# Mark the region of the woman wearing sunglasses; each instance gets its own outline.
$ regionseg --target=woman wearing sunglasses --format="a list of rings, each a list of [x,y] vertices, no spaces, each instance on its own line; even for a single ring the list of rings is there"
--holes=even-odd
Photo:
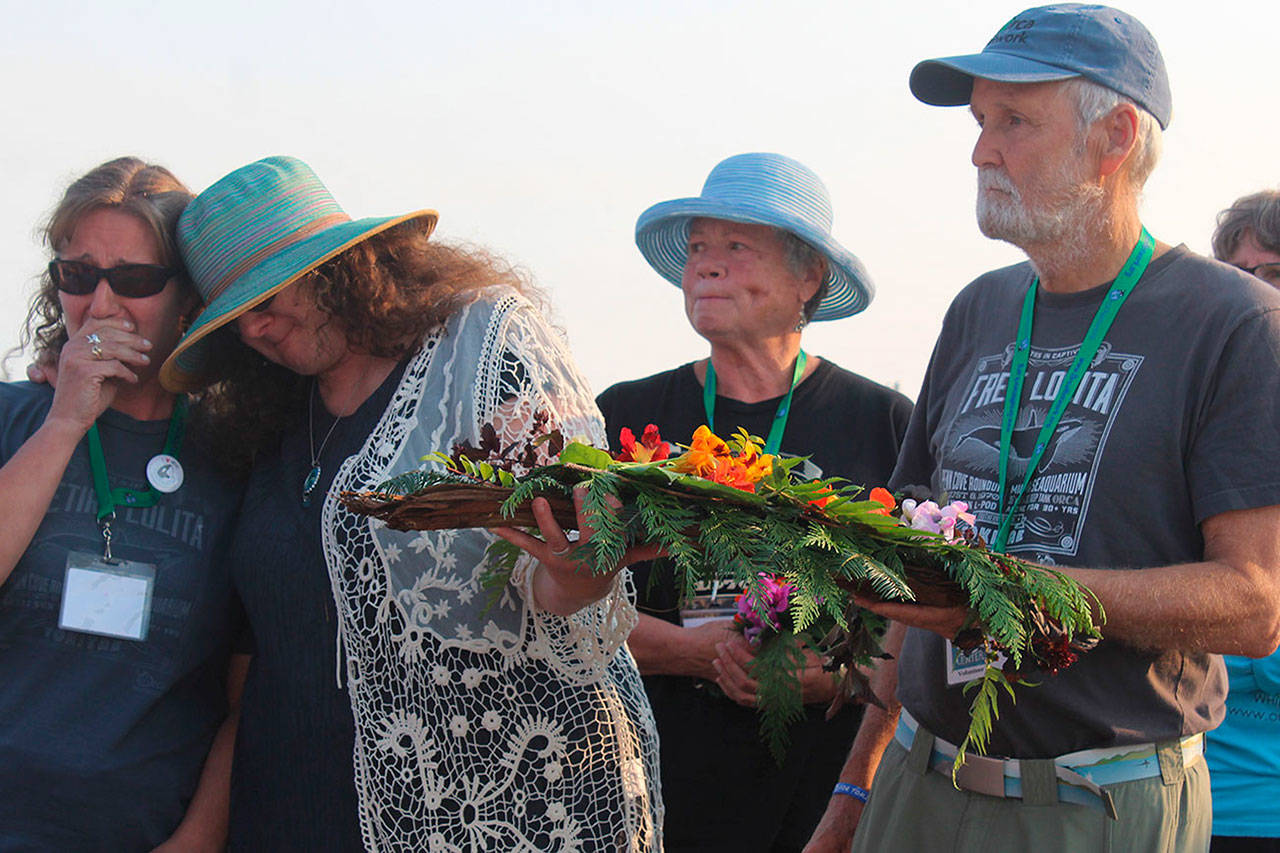
[[[206,306],[162,371],[171,389],[199,385],[218,362],[206,345],[232,333],[258,355],[233,384],[241,395],[259,389],[251,415],[291,406],[293,421],[256,460],[228,561],[256,643],[245,689],[232,780],[230,847],[248,851],[576,850],[581,853],[660,850],[662,809],[657,787],[656,735],[636,667],[623,645],[636,616],[618,579],[579,571],[564,533],[545,512],[541,540],[508,532],[537,557],[520,559],[507,586],[485,589],[486,550],[497,538],[487,530],[395,531],[344,509],[337,498],[343,490],[364,490],[419,463],[424,454],[466,442],[474,448],[513,447],[518,458],[535,435],[554,428],[603,443],[602,421],[560,337],[545,324],[530,286],[497,258],[430,239],[435,211],[351,221],[305,163],[277,156],[237,169],[200,194],[180,219],[178,242]]]
[[[225,836],[227,787],[234,728],[227,696],[238,692],[246,660],[231,668],[230,645],[235,609],[222,553],[239,500],[239,486],[210,459],[202,409],[166,391],[157,380],[160,366],[179,340],[183,322],[200,303],[183,270],[173,236],[178,217],[193,196],[168,170],[128,157],[103,164],[70,185],[43,232],[54,255],[31,306],[24,338],[44,363],[57,365],[52,384],[0,383],[0,491],[5,497],[0,529],[0,850],[218,850]]]

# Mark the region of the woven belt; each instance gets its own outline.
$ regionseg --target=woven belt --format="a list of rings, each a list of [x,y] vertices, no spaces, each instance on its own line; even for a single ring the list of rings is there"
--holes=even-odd
[[[1163,775],[1167,780],[1199,759],[1203,753],[1203,735],[1197,734],[1158,745],[1149,743],[1117,747],[1084,750],[1063,755],[1051,760],[1018,760],[969,754],[954,776],[956,785],[963,790],[1003,798],[1019,798],[1035,804],[1045,804],[1057,801],[1084,805],[1104,812],[1114,819],[1117,814],[1111,796],[1101,786]],[[950,776],[958,748],[923,729],[904,708],[899,717],[895,740],[911,753],[923,753],[926,738],[932,742],[927,759],[928,768]],[[1181,755],[1181,767],[1167,766],[1175,751]]]

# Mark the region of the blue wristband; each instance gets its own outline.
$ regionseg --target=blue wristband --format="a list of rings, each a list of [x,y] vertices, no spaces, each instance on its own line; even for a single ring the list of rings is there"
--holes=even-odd
[[[841,794],[849,796],[860,802],[865,804],[870,796],[870,792],[866,789],[849,783],[840,782],[835,785],[832,793],[833,795]]]

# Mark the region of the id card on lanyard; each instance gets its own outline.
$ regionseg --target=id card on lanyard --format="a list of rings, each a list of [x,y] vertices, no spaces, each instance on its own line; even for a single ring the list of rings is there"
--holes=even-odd
[[[156,565],[116,558],[111,553],[112,523],[117,505],[143,508],[153,506],[159,501],[161,491],[172,492],[181,484],[182,476],[177,456],[182,442],[185,413],[185,401],[179,397],[175,402],[163,451],[149,462],[147,473],[150,489],[143,491],[110,488],[97,424],[89,429],[88,438],[90,462],[98,504],[97,519],[104,541],[103,555],[80,551],[70,552],[67,557],[58,627],[63,630],[138,641],[147,639],[156,579]]]

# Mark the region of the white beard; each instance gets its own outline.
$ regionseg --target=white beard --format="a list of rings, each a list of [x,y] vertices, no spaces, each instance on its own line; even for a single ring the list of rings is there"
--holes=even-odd
[[[1028,206],[1004,169],[992,166],[980,167],[978,174],[977,217],[980,230],[987,238],[1003,240],[1026,250],[1032,247],[1051,247],[1054,255],[1064,260],[1075,251],[1084,249],[1089,234],[1105,222],[1107,211],[1103,187],[1082,181],[1078,160],[1065,158],[1057,167],[1037,180],[1038,195],[1049,200],[1034,207]],[[1003,192],[988,192],[989,187]]]

